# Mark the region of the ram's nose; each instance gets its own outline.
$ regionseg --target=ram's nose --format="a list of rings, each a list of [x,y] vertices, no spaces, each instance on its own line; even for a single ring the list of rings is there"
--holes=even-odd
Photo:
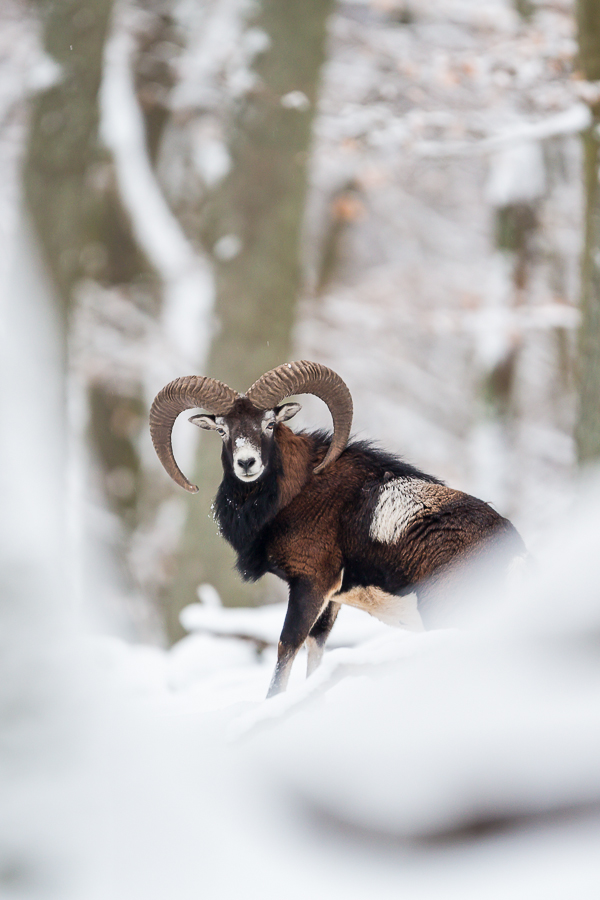
[[[236,476],[242,481],[247,482],[256,480],[262,473],[264,468],[258,455],[248,454],[239,454],[234,459],[234,468]]]
[[[256,457],[247,457],[249,458],[240,459],[236,462],[244,474],[251,474],[257,462]]]

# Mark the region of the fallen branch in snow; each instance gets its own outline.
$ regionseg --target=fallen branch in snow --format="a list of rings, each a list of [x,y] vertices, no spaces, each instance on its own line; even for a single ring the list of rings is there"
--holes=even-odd
[[[255,608],[229,608],[199,604],[192,604],[183,609],[180,617],[181,623],[188,632],[209,634],[218,637],[231,637],[254,642],[259,650],[270,646],[277,647],[282,624],[284,620],[287,603],[278,603]],[[389,627],[361,611],[345,606],[340,612],[330,638],[329,647],[352,647],[368,639],[389,633]],[[407,598],[406,628],[416,630],[423,626],[413,620],[418,619],[414,597]]]
[[[580,310],[564,302],[555,302],[549,304],[514,307],[496,307],[471,310],[439,310],[430,314],[429,320],[433,330],[439,333],[471,333],[478,334],[491,330],[503,329],[508,333],[521,334],[528,331],[540,331],[557,328],[574,329],[578,327],[580,319]]]

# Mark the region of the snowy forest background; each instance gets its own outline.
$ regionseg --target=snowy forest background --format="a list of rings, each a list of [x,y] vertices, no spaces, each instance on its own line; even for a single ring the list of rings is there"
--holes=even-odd
[[[600,457],[600,222],[598,175],[600,95],[600,3],[596,0],[41,0],[4,0],[0,6],[0,329],[1,411],[0,685],[0,897],[84,898],[303,897],[310,892],[334,897],[597,897],[600,778],[598,541],[600,498],[595,465]],[[209,512],[220,474],[220,446],[181,419],[174,432],[175,456],[201,492],[185,497],[162,470],[148,438],[147,411],[156,392],[175,376],[204,372],[242,391],[271,366],[300,357],[328,364],[346,380],[355,401],[354,434],[370,438],[451,484],[485,499],[514,521],[539,563],[532,582],[469,629],[432,632],[392,631],[361,614],[339,616],[322,669],[306,682],[297,670],[289,693],[264,703],[286,597],[275,579],[244,587]],[[300,427],[330,425],[324,405],[305,396]]]

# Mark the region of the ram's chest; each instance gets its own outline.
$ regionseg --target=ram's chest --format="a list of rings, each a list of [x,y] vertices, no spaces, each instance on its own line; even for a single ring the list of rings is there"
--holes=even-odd
[[[284,572],[289,579],[298,576],[325,578],[326,581],[331,571],[339,572],[341,565],[341,554],[339,538],[339,511],[330,503],[325,506],[317,503],[312,510],[301,504],[293,503],[276,517],[269,532],[268,545],[268,554],[270,569],[277,574]]]
[[[397,478],[386,482],[374,491],[370,501],[369,538],[377,544],[394,545],[401,539],[412,524],[422,518],[440,511],[458,493],[442,485],[413,478]]]

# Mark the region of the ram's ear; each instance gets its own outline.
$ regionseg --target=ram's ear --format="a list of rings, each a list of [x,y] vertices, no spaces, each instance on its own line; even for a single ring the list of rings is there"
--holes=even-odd
[[[190,422],[199,427],[208,430],[214,430],[218,427],[216,423],[216,416],[205,414],[198,414],[188,418]]]
[[[290,403],[283,404],[275,408],[275,419],[277,423],[287,421],[297,414],[302,408],[299,403],[292,402]]]

